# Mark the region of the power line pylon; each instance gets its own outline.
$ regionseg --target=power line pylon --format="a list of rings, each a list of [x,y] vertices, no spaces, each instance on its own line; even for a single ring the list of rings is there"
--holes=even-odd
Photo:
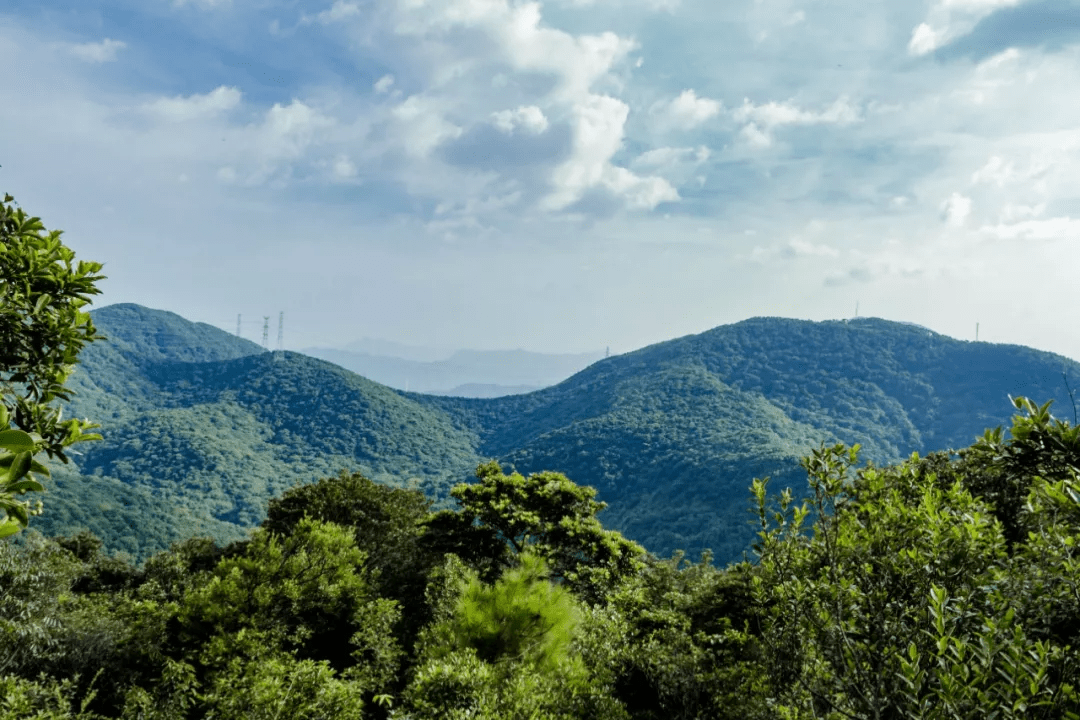
[[[264,323],[262,335],[262,345],[265,349],[269,349],[268,346],[269,316],[264,316]]]
[[[237,314],[237,320],[236,335],[237,337],[241,337],[241,314]]]
[[[284,314],[282,310],[279,314],[279,318],[277,340],[277,350],[282,351],[283,349],[283,318]]]

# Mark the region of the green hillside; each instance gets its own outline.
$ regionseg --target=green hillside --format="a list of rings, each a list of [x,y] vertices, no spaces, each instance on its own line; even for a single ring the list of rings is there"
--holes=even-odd
[[[1062,370],[1076,386],[1080,365],[1059,356],[1020,347],[956,341],[914,326],[872,319],[820,323],[760,317],[602,360],[558,385],[530,394],[490,399],[438,397],[393,390],[320,360],[293,353],[270,352],[210,326],[190,323],[173,314],[128,304],[94,310],[94,321],[109,339],[89,347],[71,384],[78,393],[69,410],[100,422],[105,441],[82,446],[75,466],[61,469],[37,525],[46,532],[67,533],[86,526],[106,538],[108,547],[141,556],[199,531],[223,539],[237,538],[263,518],[267,500],[290,486],[351,469],[390,485],[415,485],[440,501],[483,460],[494,457],[524,473],[557,469],[581,484],[594,485],[609,506],[601,519],[658,554],[712,548],[721,562],[738,557],[751,538],[748,485],[754,476],[770,475],[784,484],[803,485],[798,459],[823,441],[861,442],[866,458],[882,463],[933,450],[965,446],[987,427],[1007,423],[1012,411],[1008,394],[1055,400],[1058,413],[1072,413]]]
[[[70,386],[77,392],[69,411],[99,421],[105,441],[81,445],[73,466],[51,466],[58,477],[39,525],[45,532],[69,533],[86,526],[107,539],[111,548],[142,556],[198,532],[224,540],[238,538],[264,517],[266,501],[291,486],[352,468],[391,485],[414,484],[433,495],[445,497],[449,487],[467,477],[478,462],[475,437],[440,413],[332,364],[294,353],[273,353],[210,326],[190,323],[172,314],[127,304],[93,311],[94,322],[109,339],[88,348]]]
[[[819,323],[776,318],[755,318],[603,360],[557,386],[527,395],[480,401],[438,398],[439,407],[467,419],[483,439],[480,452],[512,464],[523,474],[547,469],[563,471],[577,482],[595,486],[609,506],[603,522],[661,554],[679,548],[695,553],[709,547],[723,560],[739,557],[755,532],[749,522],[747,488],[752,477],[770,475],[780,484],[804,485],[797,459],[822,442],[862,443],[864,458],[883,464],[919,453],[967,446],[987,428],[1008,423],[1012,410],[1008,395],[1055,401],[1056,412],[1073,414],[1062,372],[1066,371],[1074,388],[1080,383],[1080,365],[1060,356],[1017,346],[962,342],[908,324],[871,319]]]

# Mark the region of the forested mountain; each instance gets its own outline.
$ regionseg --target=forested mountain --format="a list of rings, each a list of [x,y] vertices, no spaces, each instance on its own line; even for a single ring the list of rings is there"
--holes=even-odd
[[[78,394],[69,410],[100,422],[105,441],[82,445],[76,469],[61,470],[37,526],[47,532],[67,533],[86,526],[105,538],[107,547],[141,556],[198,532],[234,539],[262,519],[266,500],[290,486],[354,468],[387,485],[416,485],[440,501],[482,461],[491,457],[522,472],[561,470],[577,483],[594,486],[608,506],[601,520],[658,554],[712,548],[721,563],[739,557],[753,535],[747,487],[755,476],[771,475],[781,484],[806,485],[797,460],[822,442],[862,443],[864,457],[882,463],[933,450],[966,446],[986,428],[1007,423],[1013,409],[1008,394],[1055,401],[1054,411],[1072,420],[1067,383],[1080,383],[1080,365],[1059,356],[1022,347],[957,341],[911,325],[872,319],[825,322],[757,318],[601,360],[556,386],[528,394],[490,399],[439,397],[392,390],[323,361],[293,353],[270,353],[213,327],[189,323],[170,313],[118,304],[93,311],[94,322],[109,339],[89,346],[71,383]]]

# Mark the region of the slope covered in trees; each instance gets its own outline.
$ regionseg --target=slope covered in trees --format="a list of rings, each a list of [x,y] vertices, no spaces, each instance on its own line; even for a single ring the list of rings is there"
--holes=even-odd
[[[751,478],[769,475],[787,484],[800,482],[799,458],[822,442],[861,443],[864,457],[883,464],[910,454],[966,445],[985,428],[1008,421],[1008,395],[1055,399],[1058,413],[1072,411],[1065,378],[1080,378],[1080,366],[1062,357],[1021,347],[961,342],[913,326],[873,319],[818,323],[770,318],[753,319],[602,360],[559,385],[526,395],[489,399],[436,397],[391,390],[325,362],[288,352],[275,354],[210,326],[189,323],[170,313],[125,304],[94,310],[91,316],[109,339],[89,347],[70,385],[77,391],[69,411],[102,423],[105,441],[85,448],[75,463],[84,480],[60,469],[49,503],[48,531],[70,533],[87,526],[102,534],[109,548],[142,556],[196,530],[233,540],[261,520],[266,501],[289,486],[349,469],[392,485],[420,487],[438,502],[447,502],[449,488],[485,460],[496,459],[525,473],[554,469],[595,488],[608,506],[603,521],[658,553],[711,549],[722,562],[741,556],[754,533],[745,493]]]

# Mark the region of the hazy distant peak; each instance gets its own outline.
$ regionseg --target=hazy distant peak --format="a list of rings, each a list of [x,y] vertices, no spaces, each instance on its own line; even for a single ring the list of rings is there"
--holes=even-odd
[[[335,348],[318,348],[325,350],[339,350],[372,356],[396,358],[416,362],[436,362],[448,359],[454,353],[452,349],[413,345],[380,339],[366,337]]]

